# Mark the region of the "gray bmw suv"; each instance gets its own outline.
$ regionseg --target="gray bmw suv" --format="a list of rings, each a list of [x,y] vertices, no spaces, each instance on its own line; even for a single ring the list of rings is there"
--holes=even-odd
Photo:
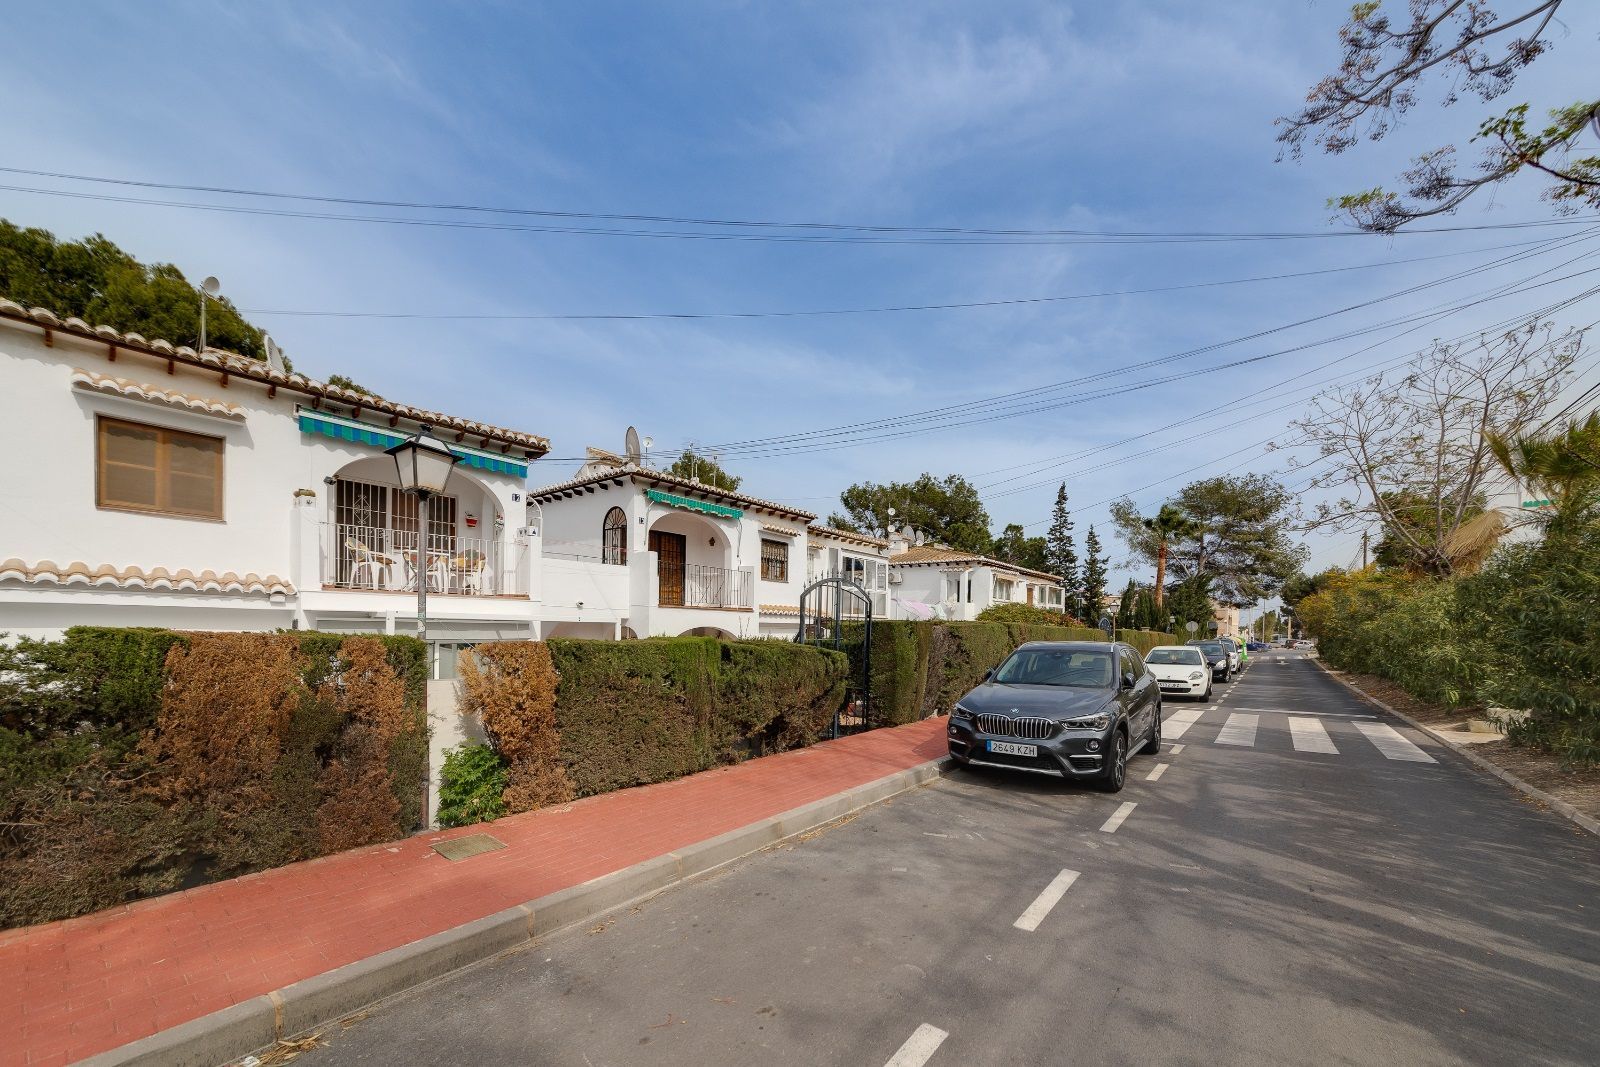
[[[1158,685],[1135,648],[1118,642],[1035,642],[1022,645],[952,708],[948,730],[949,754],[964,765],[1007,768],[1089,780],[1110,793],[1122,790],[1129,753],[1142,749],[1153,754],[1159,752],[1161,732],[1161,696]]]

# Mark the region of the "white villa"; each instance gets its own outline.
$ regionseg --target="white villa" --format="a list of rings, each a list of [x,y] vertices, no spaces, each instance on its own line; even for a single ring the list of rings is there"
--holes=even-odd
[[[691,634],[739,637],[792,637],[797,630],[801,593],[809,582],[828,573],[842,573],[860,582],[874,598],[874,615],[888,617],[887,541],[816,525],[811,512],[649,468],[600,449],[589,448],[587,461],[571,480],[529,491],[527,523],[535,531],[542,560],[542,635],[602,638]]]
[[[1059,612],[1064,610],[1064,593],[1058,577],[978,554],[932,544],[915,544],[903,529],[891,532],[889,543],[889,563],[899,617],[932,617],[961,621],[973,620],[984,609],[998,604],[1019,603]]]
[[[430,587],[429,631],[439,647],[535,632],[539,569],[522,525],[527,464],[548,450],[545,438],[398,404],[320,383],[265,361],[209,350],[204,353],[0,300],[0,442],[9,458],[0,477],[0,632],[50,637],[75,624],[227,630],[310,628],[350,632],[414,633],[416,583]],[[460,459],[422,532],[414,499],[397,490],[395,464],[382,450],[425,426],[450,445]]]

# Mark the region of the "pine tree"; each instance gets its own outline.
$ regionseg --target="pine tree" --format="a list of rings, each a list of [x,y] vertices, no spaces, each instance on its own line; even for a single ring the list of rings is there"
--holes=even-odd
[[[1071,611],[1082,602],[1079,563],[1072,536],[1073,523],[1067,505],[1068,499],[1064,482],[1059,487],[1046,540],[1047,570],[1059,578],[1064,591],[1063,602]]]
[[[1116,625],[1120,627],[1133,627],[1138,603],[1139,590],[1135,579],[1130,578],[1122,593],[1117,612]]]
[[[1083,578],[1081,587],[1083,618],[1088,625],[1097,625],[1102,611],[1101,601],[1105,593],[1106,571],[1106,559],[1101,553],[1101,545],[1092,524],[1085,537],[1085,555],[1082,572]]]

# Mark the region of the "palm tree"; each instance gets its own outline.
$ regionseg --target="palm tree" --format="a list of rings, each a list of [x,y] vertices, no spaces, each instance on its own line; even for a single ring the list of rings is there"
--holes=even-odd
[[[1157,556],[1154,595],[1157,612],[1163,609],[1165,576],[1170,541],[1192,537],[1201,531],[1199,524],[1173,505],[1164,503],[1156,517],[1142,519],[1144,526],[1156,539]]]
[[[1489,435],[1489,445],[1500,465],[1514,478],[1549,500],[1558,508],[1575,497],[1600,486],[1600,409],[1589,414],[1586,419],[1569,421],[1565,427],[1552,434],[1533,434],[1511,438]]]

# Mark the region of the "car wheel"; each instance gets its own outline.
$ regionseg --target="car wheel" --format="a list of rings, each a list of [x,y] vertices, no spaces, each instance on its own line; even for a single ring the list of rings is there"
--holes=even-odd
[[[1159,755],[1161,746],[1162,734],[1162,706],[1158,700],[1154,713],[1149,737],[1144,750],[1148,754],[1154,756]]]
[[[1209,702],[1213,692],[1213,682],[1209,679],[1204,691],[1200,698],[1201,702]]]
[[[1107,765],[1098,783],[1100,789],[1109,793],[1118,793],[1124,788],[1129,744],[1126,732],[1120,729],[1113,734],[1111,751],[1108,755]]]

